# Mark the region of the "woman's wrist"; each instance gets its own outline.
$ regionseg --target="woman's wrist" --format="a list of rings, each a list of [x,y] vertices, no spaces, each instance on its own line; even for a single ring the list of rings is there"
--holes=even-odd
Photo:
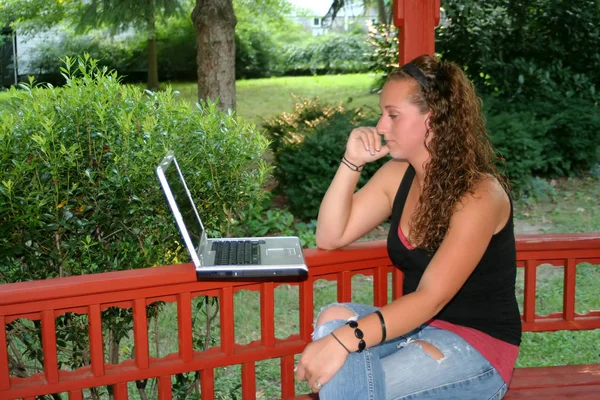
[[[351,170],[355,172],[362,172],[366,164],[364,163],[360,163],[348,158],[345,154],[340,162],[343,164]]]

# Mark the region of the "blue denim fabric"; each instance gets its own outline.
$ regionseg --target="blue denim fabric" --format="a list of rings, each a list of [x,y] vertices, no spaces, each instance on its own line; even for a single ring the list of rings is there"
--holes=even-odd
[[[498,400],[503,398],[507,390],[507,386],[499,374],[481,354],[456,334],[426,325],[422,325],[413,331],[402,336],[370,348],[361,353],[353,353],[349,355],[345,364],[330,381],[323,385],[319,392],[319,400],[384,400],[432,399],[447,400]],[[313,333],[313,340],[317,340],[329,334],[345,324],[346,320],[331,320],[317,327]],[[354,303],[332,304],[348,308],[360,318],[376,311],[376,307]],[[419,340],[432,344],[445,356],[437,361],[417,344],[410,343]]]

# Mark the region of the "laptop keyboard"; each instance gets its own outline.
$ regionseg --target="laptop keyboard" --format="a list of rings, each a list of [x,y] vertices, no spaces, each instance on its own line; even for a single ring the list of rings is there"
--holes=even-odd
[[[226,241],[213,241],[211,249],[216,252],[215,257],[215,265],[257,265],[261,263],[260,250],[260,244],[265,242],[263,240],[230,240]]]

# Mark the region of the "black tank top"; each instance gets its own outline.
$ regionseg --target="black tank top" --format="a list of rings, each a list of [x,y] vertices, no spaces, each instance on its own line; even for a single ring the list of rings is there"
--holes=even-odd
[[[521,321],[515,293],[516,265],[516,252],[513,222],[512,201],[509,220],[502,230],[493,236],[481,260],[463,286],[455,296],[434,318],[476,329],[511,344],[519,345],[521,340]],[[431,260],[433,255],[425,250],[418,248],[410,250],[403,244],[398,235],[398,228],[406,200],[415,175],[414,167],[409,166],[401,183],[394,201],[387,243],[389,256],[395,266],[404,272],[403,289],[404,294],[412,293],[416,290],[425,269]]]

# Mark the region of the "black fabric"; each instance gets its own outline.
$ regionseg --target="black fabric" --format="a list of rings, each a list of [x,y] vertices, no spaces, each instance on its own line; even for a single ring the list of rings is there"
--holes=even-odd
[[[515,293],[516,265],[516,251],[514,234],[512,201],[509,220],[504,228],[493,236],[479,264],[456,295],[435,318],[479,330],[501,340],[519,346],[521,339],[521,321]],[[394,201],[387,245],[390,258],[396,267],[404,272],[403,293],[407,294],[415,291],[426,267],[434,255],[420,248],[408,250],[401,241],[398,234],[399,223],[406,200],[415,175],[414,167],[409,166],[399,188]]]

